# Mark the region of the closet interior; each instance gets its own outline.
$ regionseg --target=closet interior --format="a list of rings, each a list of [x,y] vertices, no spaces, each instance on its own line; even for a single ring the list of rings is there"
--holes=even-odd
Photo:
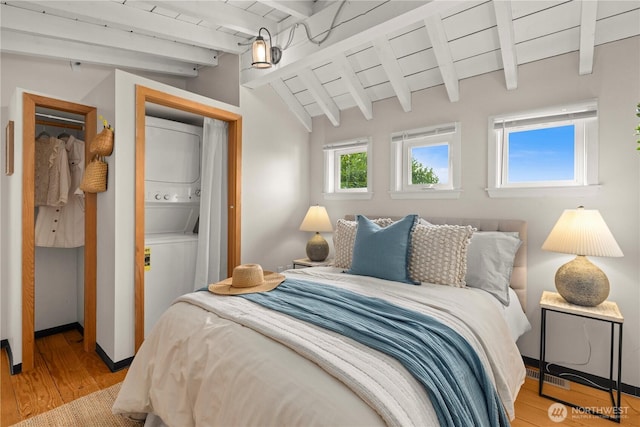
[[[35,254],[35,304],[34,323],[35,337],[41,336],[67,329],[78,328],[82,330],[84,323],[84,269],[85,221],[85,194],[78,188],[84,171],[86,130],[84,115],[76,114],[37,106],[35,114],[35,178],[34,182]]]

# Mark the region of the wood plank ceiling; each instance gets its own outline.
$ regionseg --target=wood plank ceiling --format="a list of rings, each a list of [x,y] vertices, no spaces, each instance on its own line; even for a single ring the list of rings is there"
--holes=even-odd
[[[576,74],[590,74],[593,67],[595,46],[640,35],[640,0],[607,0],[531,1],[521,0],[345,1],[341,0],[183,1],[94,0],[90,1],[3,1],[1,5],[1,24],[0,45],[2,52],[52,58],[77,63],[94,63],[122,68],[196,77],[202,67],[216,66],[219,54],[240,55],[242,85],[252,88],[270,84],[305,127],[311,132],[313,117],[325,115],[334,126],[339,126],[341,110],[358,107],[366,119],[373,119],[372,102],[395,97],[404,111],[411,111],[411,93],[442,84],[451,103],[460,100],[459,80],[497,70],[503,70],[505,88],[512,90],[518,89],[518,65],[570,52],[580,53]],[[273,44],[284,48],[281,63],[268,69],[251,69],[250,45],[261,27],[267,28],[273,36]]]

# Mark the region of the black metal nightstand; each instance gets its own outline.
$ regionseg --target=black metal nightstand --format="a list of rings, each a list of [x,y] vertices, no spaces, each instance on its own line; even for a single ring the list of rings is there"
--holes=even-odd
[[[539,395],[571,407],[576,408],[581,411],[620,423],[621,419],[621,389],[622,341],[623,323],[624,319],[615,302],[606,301],[595,307],[586,307],[572,304],[568,302],[557,293],[544,291],[540,300],[541,314],[541,325],[539,371]],[[609,392],[613,408],[614,416],[565,401],[543,393],[544,375],[546,371],[546,317],[547,311],[551,311],[610,323],[611,327],[609,381]],[[615,328],[617,324],[618,326],[617,382],[613,380],[614,370]]]

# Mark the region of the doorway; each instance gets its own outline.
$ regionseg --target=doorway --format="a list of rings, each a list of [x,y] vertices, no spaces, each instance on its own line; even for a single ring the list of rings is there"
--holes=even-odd
[[[35,365],[35,158],[36,108],[41,107],[84,116],[85,136],[96,135],[96,108],[88,106],[32,94],[23,93],[23,133],[22,137],[23,159],[22,198],[22,364],[22,371],[32,370]],[[96,341],[96,218],[97,205],[96,195],[87,193],[85,197],[85,243],[84,266],[84,351],[95,351]],[[85,143],[85,164],[89,159],[89,144]]]
[[[223,121],[228,123],[228,148],[227,225],[227,276],[231,275],[234,267],[240,263],[241,211],[241,182],[242,116],[231,112],[142,86],[136,84],[136,105],[135,190],[135,256],[134,277],[135,295],[134,299],[135,313],[135,327],[134,336],[136,353],[144,340],[144,309],[145,297],[144,293],[145,285],[144,281],[145,203],[145,136],[146,104],[151,103]]]

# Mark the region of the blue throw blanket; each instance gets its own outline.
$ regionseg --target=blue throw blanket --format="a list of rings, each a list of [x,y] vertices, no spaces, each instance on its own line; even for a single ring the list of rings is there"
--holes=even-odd
[[[432,402],[441,426],[508,426],[509,422],[496,390],[481,361],[475,351],[464,338],[447,326],[429,316],[400,307],[380,299],[364,296],[344,289],[302,280],[288,278],[277,288],[269,292],[239,295],[244,298],[266,307],[341,334],[395,358],[424,386]]]

